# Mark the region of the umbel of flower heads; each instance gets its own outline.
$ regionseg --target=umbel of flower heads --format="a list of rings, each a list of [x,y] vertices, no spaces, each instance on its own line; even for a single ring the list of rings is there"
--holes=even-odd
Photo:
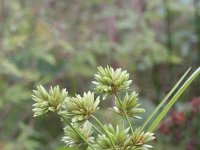
[[[142,118],[138,116],[138,115],[145,112],[144,108],[139,108],[140,104],[139,102],[138,104],[138,94],[134,91],[130,94],[128,93],[129,87],[133,80],[129,80],[129,75],[127,71],[123,71],[119,68],[115,70],[111,67],[107,66],[108,67],[104,68],[100,66],[97,73],[95,76],[96,81],[92,82],[96,85],[95,90],[98,94],[99,93],[105,94],[105,97],[110,94],[114,94],[116,98],[116,106],[115,106],[110,110],[112,110],[119,115],[123,116],[124,117],[126,116],[129,121],[129,117],[138,118]],[[132,129],[132,134],[129,134],[125,132],[129,129],[123,132],[126,134],[126,139],[123,143],[125,144],[119,149],[126,150],[147,150],[153,147],[147,143],[155,139],[154,134],[149,132],[144,132],[139,129],[141,128],[138,128],[133,131]],[[126,92],[125,96],[122,101],[120,99],[117,93],[119,92]],[[109,145],[104,143],[109,140],[107,140],[102,138],[106,136],[99,136],[98,139],[104,142],[100,142],[108,146]],[[113,127],[112,128],[110,124],[109,127],[104,127],[110,129],[110,131],[112,130],[113,137],[117,137],[117,134],[113,134],[115,133]],[[116,144],[120,141],[115,141]],[[104,148],[106,147],[105,145]],[[106,148],[109,149],[108,147]]]
[[[122,118],[126,118],[130,126],[126,128],[122,128],[117,124],[115,129],[112,125],[103,124],[92,114],[99,109],[100,97],[95,95],[95,93],[90,91],[82,95],[76,94],[73,98],[72,96],[68,96],[68,92],[64,89],[60,90],[59,86],[51,87],[49,91],[45,90],[44,86],[37,86],[37,89],[33,91],[33,95],[32,97],[35,102],[33,106],[34,117],[38,116],[43,115],[49,112],[49,111],[56,112],[66,124],[64,131],[65,135],[62,139],[66,145],[75,149],[76,150],[89,150],[88,148],[96,150],[106,149],[109,150],[147,150],[153,146],[147,144],[155,138],[153,133],[143,131],[139,128],[133,130],[132,126],[130,123],[129,117],[132,118],[140,118],[138,114],[144,113],[145,109],[140,108],[140,104],[138,101],[138,95],[135,91],[129,94],[130,85],[132,82],[129,78],[127,71],[123,71],[119,68],[115,70],[111,67],[107,66],[106,68],[98,67],[98,71],[95,75],[95,81],[92,82],[95,84],[95,91],[100,94],[108,95],[115,94],[115,106],[111,110],[122,117]],[[119,94],[125,95],[122,101],[118,95]],[[98,124],[98,128],[94,123],[94,120]]]

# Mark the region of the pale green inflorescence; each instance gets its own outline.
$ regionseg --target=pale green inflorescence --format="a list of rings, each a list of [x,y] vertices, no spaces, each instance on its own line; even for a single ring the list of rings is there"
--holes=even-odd
[[[108,125],[104,125],[104,127],[107,131],[113,140],[117,148],[117,149],[121,150],[125,150],[126,146],[128,142],[127,140],[129,136],[129,134],[128,133],[130,128],[124,129],[125,130],[121,129],[120,129],[118,125],[117,125],[115,130],[114,127],[110,124]],[[105,135],[100,135],[99,133],[96,144],[95,145],[96,148],[100,150],[106,149],[107,150],[114,150],[109,140]]]
[[[94,112],[98,109],[98,105],[100,101],[99,97],[98,97],[95,99],[94,95],[95,94],[89,91],[88,93],[84,93],[83,96],[81,96],[78,94],[74,97],[67,97],[63,104],[63,114],[72,118],[72,122],[81,122],[87,120],[91,115]]]
[[[65,136],[62,139],[62,141],[64,141],[66,145],[67,146],[72,147],[79,150],[83,150],[87,149],[88,146],[86,142],[69,126],[66,126],[64,129]],[[77,127],[79,126],[74,125],[75,130],[79,131],[80,134],[90,143],[94,143],[94,137],[92,135],[92,124],[88,121],[86,121],[83,125],[82,127]]]
[[[36,102],[32,105],[33,107],[34,117],[38,116],[43,115],[48,112],[51,111],[56,112],[54,111],[59,111],[61,107],[63,101],[67,98],[68,92],[64,89],[60,90],[59,86],[57,86],[53,88],[51,87],[48,93],[42,85],[38,85],[40,86],[37,86],[37,90],[33,90],[33,92],[32,99]]]
[[[124,109],[129,117],[140,118],[142,118],[137,115],[143,113],[146,111],[142,108],[140,108],[138,107],[142,104],[138,103],[138,94],[134,91],[129,95],[127,92],[122,102],[122,104],[121,106],[117,100],[116,102],[116,106],[118,107],[113,107],[113,109],[112,110],[118,114],[123,116],[125,115],[123,109]]]
[[[96,139],[92,136],[92,127],[94,126],[88,120],[92,114],[99,108],[98,106],[100,102],[99,96],[95,98],[94,92],[88,92],[83,94],[83,96],[77,94],[73,97],[68,97],[68,92],[64,89],[60,90],[59,86],[52,88],[47,92],[43,86],[39,85],[35,91],[34,89],[32,97],[35,102],[33,106],[34,117],[38,116],[43,115],[50,111],[58,113],[61,117],[68,125],[64,129],[65,135],[62,139],[66,144],[67,146],[72,147],[78,150],[92,149],[99,150],[147,150],[153,147],[147,143],[155,139],[154,135],[153,133],[141,131],[140,127],[134,130],[133,130],[131,125],[127,128],[122,129],[117,125],[115,129],[111,124],[102,126],[104,133],[102,133],[97,129],[99,133]],[[95,75],[96,81],[92,81],[96,86],[96,92],[105,94],[104,96],[111,94],[115,94],[116,100],[116,106],[112,108],[114,112],[124,117],[129,117],[140,118],[138,115],[145,112],[144,108],[140,108],[140,104],[138,101],[138,94],[135,92],[129,93],[127,92],[132,81],[129,79],[129,75],[127,71],[123,71],[119,68],[115,70],[108,66],[106,68],[98,67],[98,71]],[[121,91],[125,91],[126,93],[124,97],[121,101],[116,93]],[[130,128],[132,132],[130,134]]]
[[[151,148],[153,147],[147,143],[149,142],[152,141],[155,139],[154,133],[148,132],[144,133],[146,132],[140,130],[140,128],[136,128],[138,129],[135,129],[134,134],[131,136],[130,141],[130,145],[132,145],[133,150],[147,150]]]
[[[129,86],[132,82],[132,80],[129,80],[129,73],[128,75],[127,71],[122,71],[121,68],[119,68],[115,70],[111,67],[107,66],[108,67],[104,68],[100,66],[99,68],[98,66],[98,71],[96,75],[95,73],[95,77],[96,81],[93,81],[93,84],[97,85],[96,86],[95,88],[96,92],[101,93],[107,94],[111,94],[115,92],[121,91],[125,91],[129,89]]]
[[[129,134],[129,128],[122,130],[124,129],[120,129],[118,125],[117,125],[115,130],[111,124],[104,126],[113,140],[118,150],[148,150],[153,147],[147,143],[155,139],[154,135],[153,133],[141,131],[140,128],[135,129],[134,133],[133,134]],[[95,147],[99,150],[114,150],[109,140],[105,135],[101,135],[99,134],[96,140],[96,142]]]

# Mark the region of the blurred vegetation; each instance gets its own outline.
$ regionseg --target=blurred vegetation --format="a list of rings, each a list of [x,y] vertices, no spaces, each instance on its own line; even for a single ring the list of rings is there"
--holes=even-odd
[[[200,64],[200,0],[154,0],[150,1],[144,0],[89,0],[85,1],[81,0],[46,0],[42,1],[38,0],[0,0],[0,149],[7,150],[34,150],[55,149],[64,144],[60,141],[62,134],[62,125],[56,116],[50,114],[48,118],[33,119],[31,109],[32,102],[31,99],[32,90],[38,84],[43,84],[47,86],[58,84],[67,88],[70,94],[79,93],[90,88],[93,75],[96,71],[97,66],[101,65],[104,66],[108,64],[114,67],[121,67],[129,71],[134,82],[134,89],[138,91],[143,102],[147,107],[151,105],[150,111],[157,104],[163,96],[185,71],[189,66],[196,67]],[[185,103],[189,98],[200,96],[200,81],[197,80],[182,99],[181,103]],[[103,102],[102,106],[107,107],[113,104],[111,102]],[[106,120],[113,115],[109,112],[108,116],[102,116]],[[164,146],[165,149],[170,149],[171,144],[169,143]],[[160,140],[158,146],[163,144]]]

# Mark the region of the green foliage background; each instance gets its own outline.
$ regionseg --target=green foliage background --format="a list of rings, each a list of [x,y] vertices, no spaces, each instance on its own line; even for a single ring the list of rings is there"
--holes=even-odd
[[[159,102],[164,95],[172,86],[189,66],[196,67],[200,65],[200,2],[197,0],[154,0],[150,1],[140,0],[89,0],[85,1],[79,0],[11,0],[0,0],[0,149],[33,150],[38,149],[45,150],[55,149],[64,144],[60,142],[62,134],[62,125],[57,117],[50,114],[47,118],[33,119],[31,108],[32,102],[31,98],[32,90],[38,84],[42,84],[47,87],[58,84],[66,88],[72,96],[75,92],[80,94],[92,88],[91,81],[98,65],[110,65],[114,67],[120,67],[128,70],[134,82],[134,87],[140,94],[144,106],[152,106],[147,112],[152,110]],[[196,97],[200,95],[199,79],[182,98],[182,102],[187,101],[192,97]],[[110,119],[112,114],[108,112],[108,117],[102,116],[100,111],[99,113],[100,117],[104,118],[105,121]],[[111,101],[103,102],[102,107],[107,107],[112,105]],[[110,121],[116,122],[117,118]]]

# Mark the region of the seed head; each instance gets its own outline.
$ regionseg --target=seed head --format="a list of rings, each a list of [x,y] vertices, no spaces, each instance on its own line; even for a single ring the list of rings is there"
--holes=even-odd
[[[72,117],[72,122],[81,122],[87,120],[93,112],[94,112],[99,108],[97,107],[100,101],[98,96],[95,101],[94,95],[95,94],[89,91],[88,93],[84,93],[83,96],[81,96],[78,94],[74,97],[68,97],[63,104],[63,106],[64,114],[65,114]]]
[[[121,68],[119,68],[115,70],[111,67],[107,66],[108,67],[104,68],[100,66],[99,68],[98,66],[98,71],[96,75],[95,73],[95,77],[96,81],[93,81],[93,84],[97,85],[96,86],[95,88],[96,92],[106,94],[111,94],[115,92],[121,91],[125,91],[129,89],[129,87],[132,82],[132,80],[129,80],[129,73],[128,75],[127,71],[122,71]]]
[[[129,95],[127,92],[122,102],[122,104],[121,106],[117,100],[116,102],[116,106],[118,107],[113,107],[112,111],[113,110],[116,113],[123,116],[125,115],[123,109],[124,109],[129,117],[140,118],[142,118],[137,115],[143,113],[146,111],[142,108],[139,108],[140,104],[139,102],[138,104],[138,96],[137,98],[138,94],[134,91]]]
[[[68,94],[68,92],[64,89],[60,90],[59,86],[57,86],[53,88],[51,87],[48,93],[42,85],[38,85],[36,90],[33,90],[33,92],[32,99],[36,102],[32,105],[33,107],[34,117],[38,116],[43,115],[48,112],[51,111],[53,112],[58,111],[60,110],[62,103],[66,98]]]

